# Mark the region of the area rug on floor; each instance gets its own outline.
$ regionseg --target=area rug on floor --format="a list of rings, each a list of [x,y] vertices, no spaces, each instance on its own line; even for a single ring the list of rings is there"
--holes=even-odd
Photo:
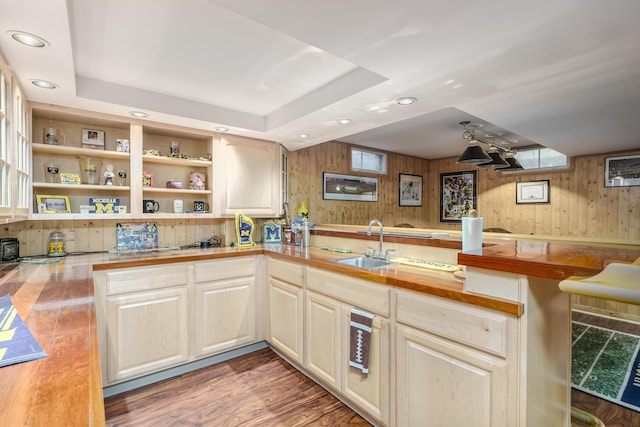
[[[586,315],[577,320],[575,316],[572,325],[572,387],[639,412],[640,411],[640,332],[630,333],[627,328],[617,326],[626,323],[615,320],[611,322],[602,321],[603,317]],[[608,329],[612,327],[617,330]]]

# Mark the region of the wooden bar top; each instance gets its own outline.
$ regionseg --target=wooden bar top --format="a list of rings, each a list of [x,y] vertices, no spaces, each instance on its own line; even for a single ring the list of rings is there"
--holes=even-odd
[[[558,242],[516,240],[485,247],[480,250],[467,251],[458,253],[458,262],[463,265],[558,280],[563,280],[573,276],[589,277],[599,273],[610,263],[633,263],[640,255],[640,246],[628,245],[601,245],[583,243],[577,244]]]
[[[68,256],[53,264],[0,263],[0,297],[9,294],[16,309],[35,338],[47,354],[46,358],[0,368],[0,425],[14,426],[100,426],[105,424],[92,276],[94,270],[150,266],[169,263],[199,261],[221,258],[265,254],[380,283],[409,289],[497,310],[518,316],[522,314],[523,306],[514,302],[465,293],[461,282],[453,274],[401,265],[394,265],[382,270],[362,270],[335,263],[335,259],[358,254],[336,254],[313,247],[307,248],[276,244],[257,246],[251,249],[217,248],[162,252],[124,256],[105,253],[88,255]],[[560,279],[573,275],[591,275],[600,271],[609,262],[633,262],[640,254],[640,246],[614,247],[514,241],[486,247],[479,253],[459,254],[459,263],[471,266]]]

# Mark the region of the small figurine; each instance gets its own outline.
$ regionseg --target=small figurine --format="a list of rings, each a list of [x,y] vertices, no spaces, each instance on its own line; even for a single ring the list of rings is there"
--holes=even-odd
[[[115,175],[113,171],[113,169],[114,169],[112,164],[106,164],[105,166],[104,179],[104,185],[114,185],[113,180]]]

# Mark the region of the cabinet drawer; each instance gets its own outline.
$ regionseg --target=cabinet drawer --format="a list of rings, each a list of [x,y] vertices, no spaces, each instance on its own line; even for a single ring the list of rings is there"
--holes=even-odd
[[[438,335],[502,357],[506,357],[507,351],[508,317],[500,313],[489,311],[466,304],[456,302],[420,293],[398,289],[396,293],[397,315],[397,321],[424,331]]]
[[[177,286],[186,285],[188,280],[187,271],[187,265],[177,264],[168,266],[141,268],[125,269],[117,271],[111,271],[107,273],[107,295],[126,293]]]
[[[195,282],[197,283],[249,276],[254,276],[256,271],[256,262],[254,256],[246,256],[242,257],[236,257],[209,261],[199,262],[195,264]]]
[[[268,260],[268,272],[269,276],[277,278],[288,283],[294,284],[301,287],[304,281],[304,266],[301,264],[279,260],[269,257]]]
[[[385,317],[389,317],[389,297],[390,289],[388,286],[379,284],[337,273],[329,272],[311,267],[307,267],[307,288],[317,292],[348,303],[354,306],[362,309]]]

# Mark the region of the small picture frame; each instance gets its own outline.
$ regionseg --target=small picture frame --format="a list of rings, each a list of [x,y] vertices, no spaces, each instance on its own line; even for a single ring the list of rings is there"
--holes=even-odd
[[[70,213],[71,211],[70,204],[68,196],[50,195],[36,195],[36,201],[38,208],[38,213],[56,214],[59,213]]]
[[[640,154],[633,155],[629,155],[610,157],[605,157],[605,187],[636,186],[640,186]]]
[[[420,207],[422,206],[423,180],[422,176],[406,174],[399,174],[399,206],[407,206]]]
[[[539,181],[516,182],[516,203],[520,204],[545,203],[549,203],[549,180],[537,180]]]
[[[105,132],[103,131],[91,129],[82,129],[82,148],[96,149],[100,149],[104,150],[105,138]]]

